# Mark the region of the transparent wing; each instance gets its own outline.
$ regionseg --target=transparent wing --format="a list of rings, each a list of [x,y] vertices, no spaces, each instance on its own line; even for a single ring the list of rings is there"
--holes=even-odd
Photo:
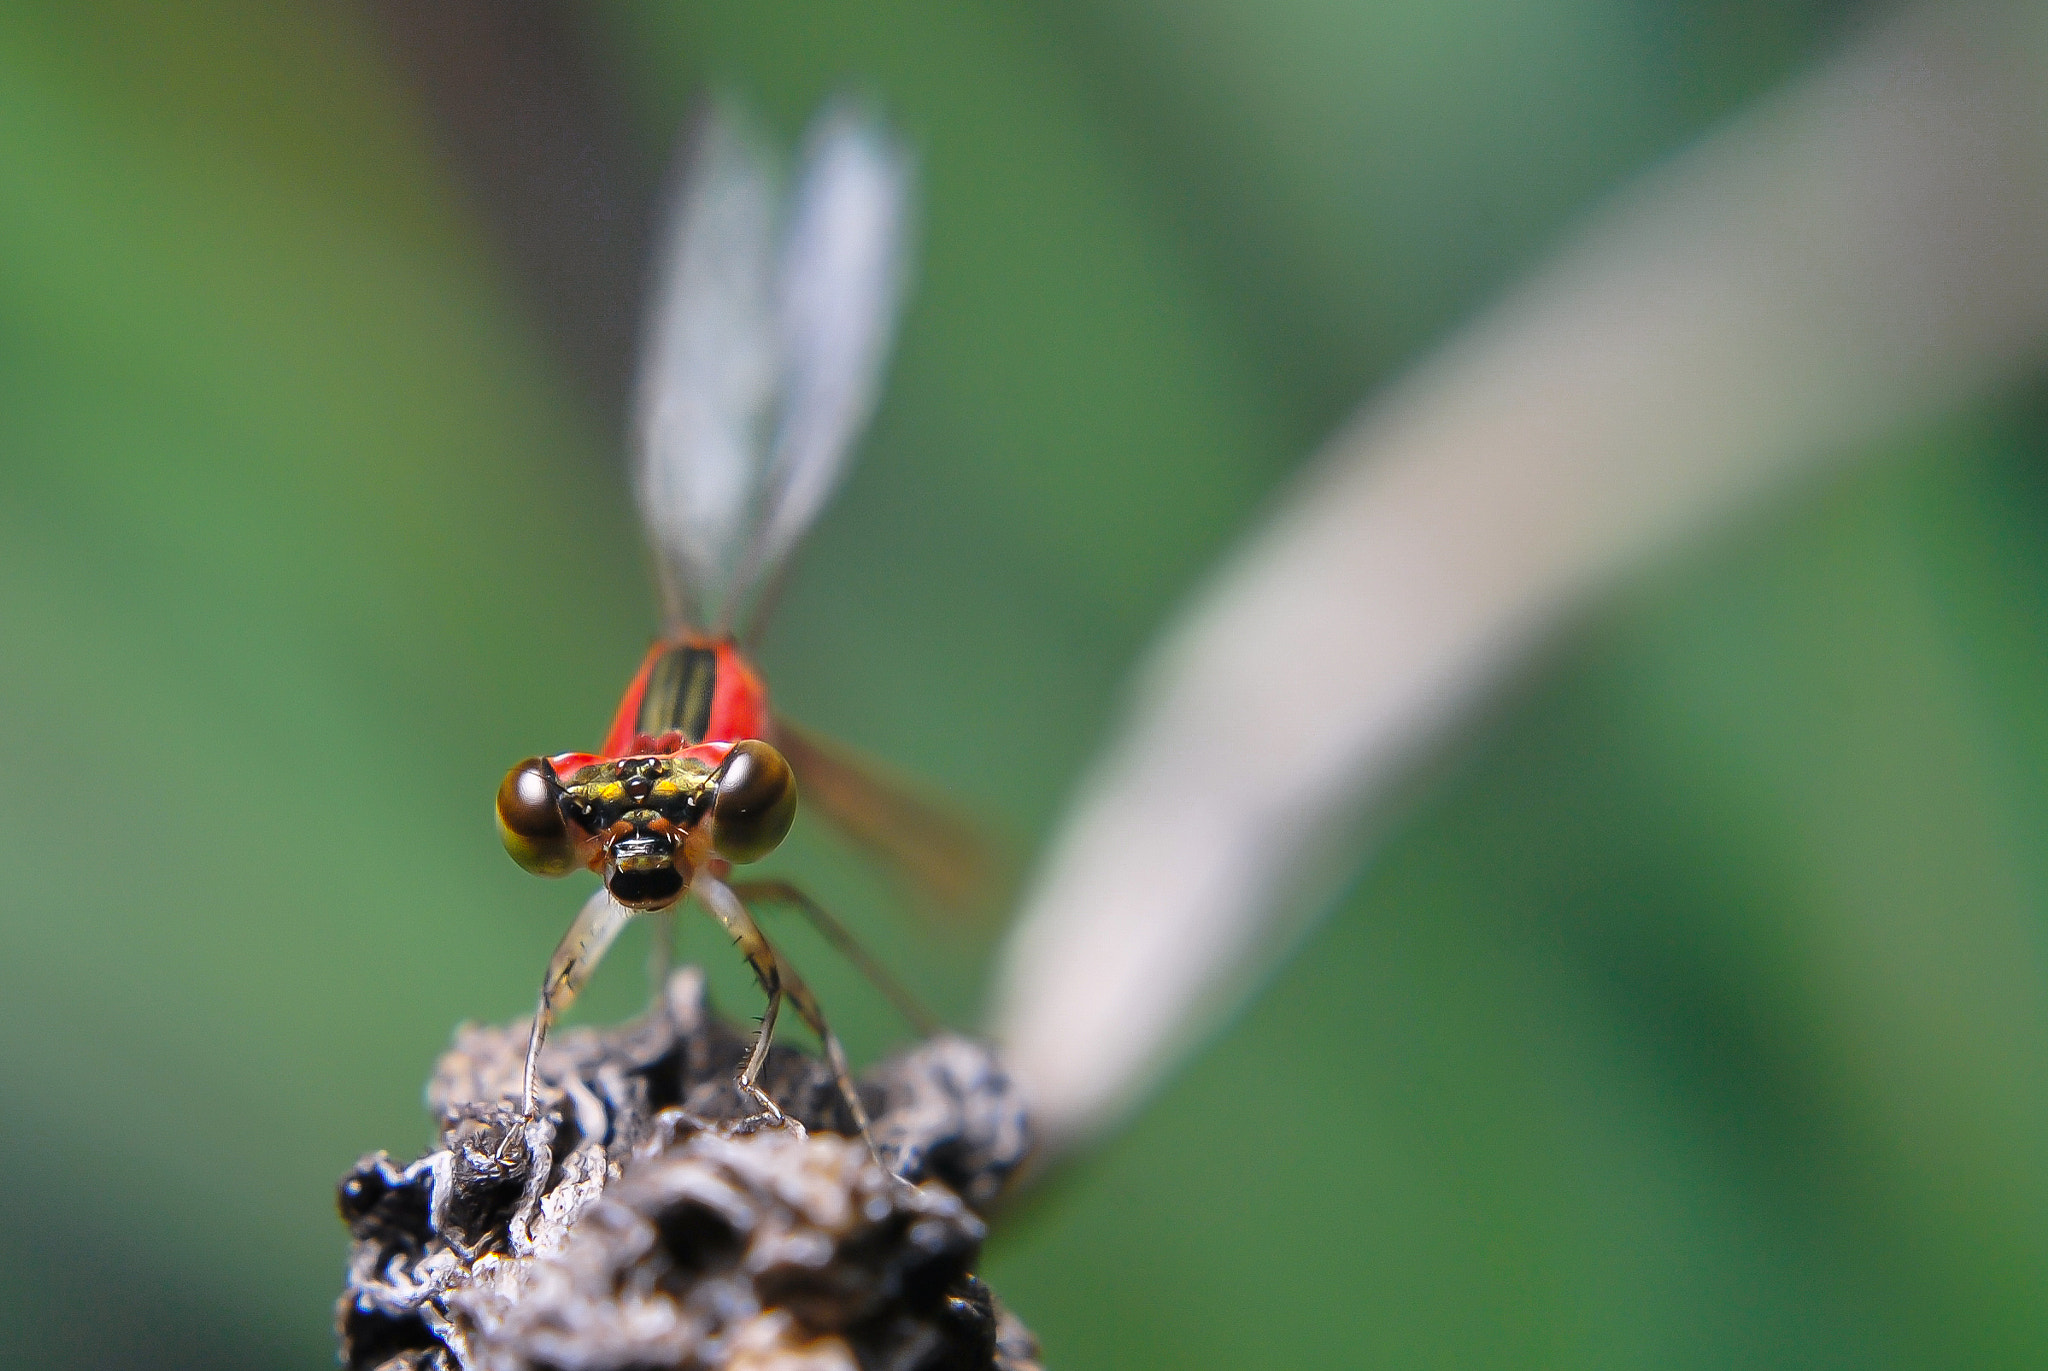
[[[779,714],[773,721],[773,742],[786,756],[799,778],[800,807],[820,814],[882,866],[902,878],[929,913],[948,925],[971,924],[995,907],[1006,883],[1008,862],[987,833],[958,809],[875,761],[798,726]]]
[[[894,332],[904,285],[913,167],[909,154],[875,114],[850,100],[828,105],[812,126],[786,229],[775,301],[781,364],[780,406],[761,494],[759,522],[735,584],[758,606],[770,599],[780,571],[839,483],[856,437],[872,412]]]
[[[778,372],[774,287],[777,187],[772,161],[752,128],[728,105],[713,105],[699,118],[660,247],[636,398],[636,493],[656,556],[670,626],[719,626],[730,616],[759,519],[761,454]]]

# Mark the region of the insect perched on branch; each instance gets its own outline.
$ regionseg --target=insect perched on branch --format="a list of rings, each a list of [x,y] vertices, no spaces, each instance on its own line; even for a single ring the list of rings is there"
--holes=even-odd
[[[535,1115],[537,1058],[551,1022],[570,1004],[628,918],[694,897],[735,940],[767,996],[759,1033],[735,1080],[764,1123],[785,1118],[757,1083],[784,997],[819,1037],[853,1117],[868,1128],[842,1049],[810,989],[754,922],[749,901],[795,904],[925,1029],[931,1023],[820,907],[784,882],[733,882],[732,867],[757,861],[779,846],[797,813],[799,770],[816,766],[825,812],[912,871],[958,868],[962,837],[909,796],[777,720],[744,645],[773,599],[792,552],[831,496],[875,399],[902,292],[911,167],[905,150],[871,114],[839,102],[814,122],[786,209],[771,158],[740,118],[715,105],[698,120],[672,206],[645,343],[634,422],[636,495],[658,565],[668,624],[627,688],[600,750],[530,758],[509,770],[496,799],[505,848],[525,870],[553,877],[588,868],[604,880],[558,945],[545,976],[527,1050],[522,1109]]]

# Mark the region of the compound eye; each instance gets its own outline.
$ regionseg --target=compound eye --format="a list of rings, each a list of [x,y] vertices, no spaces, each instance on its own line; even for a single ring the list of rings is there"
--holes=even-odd
[[[775,748],[760,740],[746,740],[734,745],[716,775],[713,808],[713,846],[720,856],[736,864],[756,861],[772,852],[788,833],[796,813],[797,793],[795,779],[786,760]]]
[[[501,837],[508,854],[524,869],[537,875],[562,876],[578,868],[576,845],[561,810],[562,789],[551,767],[541,758],[530,758],[514,766],[507,774],[497,795],[496,810]]]

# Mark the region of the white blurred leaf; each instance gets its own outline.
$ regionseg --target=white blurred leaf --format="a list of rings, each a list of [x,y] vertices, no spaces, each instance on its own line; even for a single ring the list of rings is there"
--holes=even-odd
[[[1282,916],[1321,847],[1396,780],[1565,613],[1631,566],[1749,498],[2038,365],[2048,330],[2048,48],[2038,11],[2022,7],[1931,7],[1901,15],[1623,195],[1546,268],[1359,415],[1161,645],[1144,674],[1133,714],[1072,807],[1003,956],[994,1023],[1054,1145],[1068,1145],[1114,1122],[1291,936]]]

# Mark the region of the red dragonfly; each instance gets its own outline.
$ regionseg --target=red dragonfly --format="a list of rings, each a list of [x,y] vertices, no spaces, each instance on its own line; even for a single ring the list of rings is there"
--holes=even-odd
[[[862,1133],[868,1125],[841,1047],[812,992],[749,914],[749,902],[776,901],[800,908],[925,1030],[931,1022],[819,907],[785,882],[734,882],[731,870],[773,852],[797,813],[798,773],[827,814],[913,871],[942,882],[974,864],[964,830],[778,719],[743,644],[772,598],[791,553],[831,496],[876,396],[902,290],[911,169],[908,155],[874,117],[844,102],[827,108],[813,126],[786,210],[771,159],[743,121],[715,107],[698,122],[665,237],[635,403],[635,491],[659,569],[668,625],[629,684],[600,750],[530,758],[509,770],[496,799],[505,848],[525,870],[553,877],[588,868],[604,879],[553,953],[533,1021],[522,1093],[524,1114],[536,1114],[536,1067],[542,1042],[632,914],[668,910],[691,894],[733,937],[767,996],[759,1033],[735,1080],[762,1122],[783,1122],[783,1111],[756,1085],[785,996],[817,1035]]]

